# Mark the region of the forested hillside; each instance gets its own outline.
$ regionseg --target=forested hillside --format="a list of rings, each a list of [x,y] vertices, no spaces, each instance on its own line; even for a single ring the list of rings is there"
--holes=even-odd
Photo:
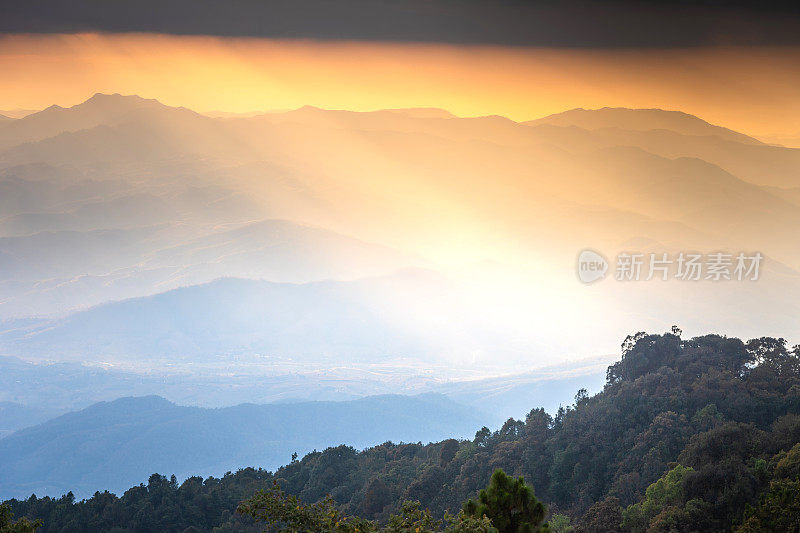
[[[249,522],[234,512],[239,502],[276,481],[285,492],[311,504],[330,494],[342,512],[381,522],[398,511],[403,500],[418,500],[437,517],[457,510],[485,486],[497,467],[514,476],[523,476],[552,514],[568,515],[576,531],[789,531],[800,523],[800,347],[789,348],[783,339],[763,338],[748,341],[712,335],[683,340],[678,329],[663,335],[636,334],[624,341],[621,360],[608,368],[605,390],[591,397],[579,390],[573,406],[551,417],[542,409],[532,409],[525,420],[508,420],[498,431],[480,430],[471,441],[447,440],[426,445],[387,443],[359,452],[345,445],[309,454],[271,473],[248,469],[216,479],[191,478],[182,483],[154,475],[147,486],[134,487],[120,497],[101,493],[86,501],[74,502],[71,496],[8,502],[16,516],[44,520],[42,531],[179,531],[242,530]]]

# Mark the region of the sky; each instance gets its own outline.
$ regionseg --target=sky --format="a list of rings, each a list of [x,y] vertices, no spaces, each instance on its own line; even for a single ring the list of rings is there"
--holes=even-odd
[[[800,135],[798,88],[800,79],[800,6],[742,0],[727,2],[606,1],[450,0],[271,0],[189,0],[121,2],[98,0],[4,0],[0,5],[0,109],[38,109],[55,104],[69,107],[97,92],[135,94],[202,111],[249,112],[312,106],[358,110],[400,107],[440,107],[462,116],[497,114],[517,120],[526,120],[577,107],[654,107],[686,111],[710,121],[755,135]]]
[[[691,47],[713,45],[800,45],[800,5],[761,0],[626,1],[566,0],[273,0],[140,0],[136,2],[109,2],[105,0],[4,0],[0,6],[0,31],[10,33],[111,33],[138,32],[182,35],[402,42],[603,48]]]
[[[752,134],[794,134],[800,131],[800,102],[796,96],[800,81],[800,46],[707,46],[691,48],[570,48],[414,42],[287,39],[134,33],[29,34],[0,35],[0,71],[6,74],[0,89],[0,109],[40,109],[53,104],[70,107],[98,92],[142,95],[175,106],[185,106],[201,112],[215,110],[243,112],[298,108],[304,105],[359,111],[403,107],[441,107],[461,116],[502,115],[521,122],[573,108],[626,107],[673,109],[695,114],[711,122]]]

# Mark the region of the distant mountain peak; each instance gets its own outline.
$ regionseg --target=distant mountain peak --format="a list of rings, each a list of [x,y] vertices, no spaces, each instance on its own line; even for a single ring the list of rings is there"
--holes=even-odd
[[[154,99],[148,99],[135,95],[129,95],[97,93],[79,104],[64,108],[58,105],[52,105],[39,112],[33,113],[17,120],[3,121],[0,131],[0,149],[28,142],[49,138],[65,132],[74,132],[99,126],[112,124],[124,117],[144,111],[154,112],[176,110],[186,111],[182,108],[171,108]]]
[[[573,126],[589,130],[608,128],[616,128],[637,131],[668,130],[685,135],[702,136],[715,136],[728,140],[748,144],[763,144],[757,139],[730,129],[712,124],[694,115],[681,111],[652,108],[607,107],[596,109],[575,108],[523,123],[530,126],[549,125],[566,127]]]
[[[112,94],[97,92],[91,97],[86,101],[97,100],[99,100],[109,98],[121,97],[123,96],[119,93],[110,93]]]
[[[174,403],[158,395],[148,395],[146,396],[133,396],[121,397],[111,401],[95,403],[94,408],[100,408],[127,409],[133,407],[140,409],[159,409],[163,408],[174,407]]]
[[[98,92],[83,102],[71,107],[74,108],[81,108],[101,106],[151,106],[168,107],[155,99],[147,99],[137,95],[123,95],[119,93],[108,94]]]
[[[120,93],[107,93],[97,92],[88,99],[87,98],[86,102],[92,101],[113,100],[144,100],[157,101],[154,99],[146,99],[136,94],[124,95]]]

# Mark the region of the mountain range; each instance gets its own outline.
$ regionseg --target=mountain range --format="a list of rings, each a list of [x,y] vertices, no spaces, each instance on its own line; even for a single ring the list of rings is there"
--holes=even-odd
[[[305,372],[297,365],[264,368],[263,361],[256,361],[222,372],[218,366],[205,370],[166,372],[134,372],[107,366],[91,366],[75,362],[33,363],[10,357],[0,357],[0,438],[69,412],[79,411],[95,403],[112,401],[121,397],[158,395],[176,404],[210,408],[229,407],[243,403],[267,404],[318,401],[346,401],[382,394],[404,395],[441,394],[460,404],[473,407],[484,413],[487,424],[498,425],[510,417],[522,417],[532,405],[540,405],[551,413],[572,402],[575,392],[582,387],[594,392],[601,389],[606,365],[611,355],[535,369],[534,371],[485,378],[476,373],[447,378],[447,368],[435,373],[429,369],[408,366],[352,365]]]
[[[438,108],[356,112],[312,107],[244,116],[210,116],[135,96],[98,94],[71,108],[54,107],[0,123],[0,342],[0,353],[39,362],[76,361],[133,370],[226,371],[248,365],[276,375],[293,366],[308,371],[329,371],[342,364],[445,369],[484,376],[517,374],[559,360],[611,353],[631,329],[664,330],[677,323],[691,334],[712,328],[732,335],[797,334],[792,319],[800,310],[800,256],[795,245],[800,224],[800,150],[772,145],[682,112],[653,109],[577,109],[522,123],[498,116],[458,117]],[[618,253],[760,252],[765,258],[758,282],[619,282],[608,279],[586,288],[575,280],[575,257],[584,248],[596,249],[612,262]],[[579,335],[565,335],[564,324],[572,324]]]
[[[293,453],[302,454],[347,442],[358,449],[384,442],[431,441],[453,436],[470,437],[484,422],[482,414],[436,394],[416,396],[375,396],[344,402],[315,402],[263,405],[247,404],[215,409],[178,406],[157,396],[126,398],[96,404],[77,412],[67,414],[0,439],[0,455],[3,461],[3,475],[0,481],[0,500],[30,495],[61,495],[71,490],[79,498],[86,497],[101,489],[120,493],[132,485],[145,482],[155,470],[168,470],[180,477],[218,475],[250,465],[273,469],[288,462]]]

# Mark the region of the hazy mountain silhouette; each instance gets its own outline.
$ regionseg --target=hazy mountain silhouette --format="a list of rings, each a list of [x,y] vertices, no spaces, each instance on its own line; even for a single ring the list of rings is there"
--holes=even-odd
[[[203,236],[178,245],[160,250],[146,264],[158,268],[173,266],[182,268],[181,278],[187,282],[199,283],[226,276],[298,282],[320,279],[352,279],[380,273],[387,273],[399,268],[422,265],[424,261],[403,254],[391,248],[369,243],[327,230],[282,220],[264,220]]]
[[[54,105],[4,125],[0,130],[0,147],[43,139],[65,132],[72,132],[114,122],[129,113],[155,107],[166,107],[154,100],[149,100],[136,96],[107,95],[98,93],[83,103],[67,108]]]
[[[317,402],[265,405],[245,404],[227,408],[211,409],[178,406],[156,396],[123,399],[94,405],[18,432],[0,440],[0,453],[4,467],[0,487],[0,500],[32,494],[56,496],[71,490],[80,498],[101,490],[122,491],[135,484],[145,483],[152,472],[170,472],[180,477],[217,475],[253,464],[271,470],[288,462],[292,453],[303,453],[344,443],[359,448],[387,441],[428,442],[456,436],[469,437],[484,424],[483,417],[473,408],[460,405],[440,395],[376,396],[345,402]]]
[[[0,237],[0,287],[4,287],[5,299],[0,304],[0,317],[50,314],[136,296],[150,294],[188,285],[208,282],[222,277],[235,276],[286,282],[305,282],[324,279],[352,279],[391,272],[399,268],[424,264],[423,260],[380,245],[369,243],[330,231],[287,221],[272,220],[215,227],[200,232],[201,224],[187,225],[187,219],[167,208],[158,197],[120,197],[118,210],[116,201],[86,205],[68,214],[16,215],[0,221],[0,227],[11,233],[59,224],[79,229],[55,232],[49,231],[14,237]],[[136,221],[160,223],[154,226],[138,227]],[[88,229],[100,226],[122,226],[122,229]]]
[[[397,368],[436,367],[442,378],[472,369],[503,373],[544,363],[545,357],[532,358],[531,354],[565,353],[575,341],[561,338],[557,324],[575,318],[574,299],[580,297],[583,286],[560,292],[563,302],[547,303],[548,316],[536,315],[549,331],[525,326],[526,317],[540,312],[541,300],[517,304],[522,316],[517,318],[495,306],[483,307],[484,300],[473,301],[469,287],[426,271],[406,271],[396,275],[352,281],[333,281],[296,284],[230,278],[102,305],[61,318],[24,323],[0,332],[0,352],[34,360],[65,360],[120,364],[126,367],[157,369],[184,369],[188,371],[253,369],[261,372],[284,373],[293,368],[322,369],[348,364]],[[662,314],[682,317],[687,323],[722,327],[751,334],[759,327],[771,332],[790,327],[800,308],[800,275],[767,259],[760,282],[678,283],[666,290],[663,284],[639,282],[638,286],[608,281],[583,304],[591,317],[601,309],[603,318],[623,325],[633,314],[657,301]],[[739,308],[755,308],[765,299],[770,302],[769,323],[738,312]],[[598,339],[618,331],[598,321],[583,324]],[[657,328],[663,319],[654,313],[637,317],[637,324]],[[500,306],[511,300],[505,294],[498,294]],[[686,300],[695,301],[687,310]]]
[[[40,110],[34,109],[13,108],[15,109],[0,109],[0,115],[13,119],[17,119],[22,118],[28,115],[38,112]]]
[[[659,109],[638,109],[605,107],[600,109],[588,109],[578,108],[523,123],[529,125],[536,125],[547,124],[561,126],[575,126],[589,130],[595,130],[605,128],[616,128],[637,131],[668,130],[678,133],[694,136],[704,136],[711,135],[732,141],[750,144],[763,144],[753,137],[722,127],[711,124],[693,115],[677,111],[671,111]]]
[[[10,357],[0,357],[0,433],[0,438],[16,430],[32,426],[62,413],[83,409],[94,403],[114,400],[120,397],[158,395],[178,404],[206,407],[227,407],[243,403],[293,403],[309,401],[341,401],[382,394],[414,395],[424,393],[444,394],[459,403],[486,410],[486,422],[499,425],[512,416],[524,416],[533,404],[542,406],[550,413],[555,413],[559,406],[571,404],[576,390],[584,386],[591,391],[600,390],[609,356],[540,368],[534,372],[509,374],[501,377],[447,379],[442,375],[418,370],[413,367],[383,367],[373,364],[340,366],[324,370],[272,370],[242,366],[221,373],[218,369],[192,373],[185,371],[155,371],[133,372],[106,365],[88,365],[68,362],[34,364]],[[12,329],[13,325],[6,323],[4,329]]]
[[[452,323],[450,317],[423,314],[413,309],[413,305],[398,306],[399,301],[413,302],[428,297],[448,309],[455,309],[454,294],[444,279],[424,271],[405,271],[392,276],[345,282],[318,282],[302,284],[289,284],[231,278],[173,290],[158,295],[105,304],[29,328],[14,329],[0,334],[0,351],[32,358],[52,352],[56,345],[59,358],[77,360],[163,360],[194,362],[223,361],[238,354],[264,354],[264,363],[288,358],[299,361],[367,361],[376,362],[407,357],[433,360],[456,345],[480,345],[480,333],[469,323]]]

